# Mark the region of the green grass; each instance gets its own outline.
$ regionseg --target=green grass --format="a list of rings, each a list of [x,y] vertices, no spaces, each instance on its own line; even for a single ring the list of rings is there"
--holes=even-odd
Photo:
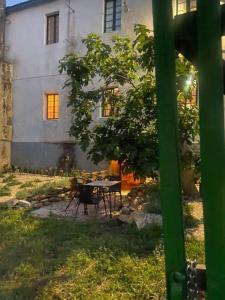
[[[164,274],[164,260],[162,252],[162,234],[160,228],[146,228],[140,231],[133,226],[123,226],[114,221],[105,224],[94,222],[80,223],[52,218],[46,219],[35,219],[27,216],[25,211],[1,210],[0,218],[0,299],[38,300],[69,299],[107,299],[158,299],[164,292],[165,287]],[[194,241],[187,242],[188,252],[188,257],[203,260],[203,243]]]
[[[22,189],[35,187],[34,186],[34,182],[33,181],[30,181],[26,182],[19,186],[21,187],[18,188]]]
[[[15,175],[9,175],[5,177],[4,177],[2,181],[4,183],[8,186],[13,186],[22,184],[16,179]]]
[[[62,179],[60,180],[46,183],[36,186],[34,185],[34,181],[32,185],[31,184],[27,186],[24,184],[25,185],[21,190],[16,193],[16,198],[19,200],[26,199],[26,198],[41,194],[46,194],[58,188],[69,187],[69,180],[67,179]]]
[[[11,194],[11,193],[10,189],[8,185],[3,185],[5,186],[0,187],[0,197],[6,196],[10,196]]]

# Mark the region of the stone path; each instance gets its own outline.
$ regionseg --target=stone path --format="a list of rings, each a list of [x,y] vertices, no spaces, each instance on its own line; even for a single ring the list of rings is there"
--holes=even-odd
[[[80,206],[76,217],[75,218],[76,210],[76,204],[75,199],[67,210],[67,211],[66,212],[66,208],[68,204],[66,201],[54,202],[47,206],[42,207],[38,209],[36,209],[30,212],[30,215],[34,217],[38,217],[45,218],[52,216],[62,217],[67,218],[73,218],[77,220],[78,221],[86,221],[92,219],[106,219],[105,211],[104,208],[103,203],[100,203],[99,210],[98,209],[97,213],[94,205],[88,205],[88,215],[84,215],[83,206],[83,204],[80,204]],[[113,216],[117,215],[119,211],[115,210],[113,212]],[[107,207],[107,215],[108,213],[107,219],[109,219],[109,210]]]

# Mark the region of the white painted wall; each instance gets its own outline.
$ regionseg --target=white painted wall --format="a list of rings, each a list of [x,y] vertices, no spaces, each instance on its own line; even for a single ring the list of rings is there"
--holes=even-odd
[[[81,39],[91,32],[101,34],[106,41],[110,39],[115,33],[103,34],[104,16],[104,0],[71,0],[71,7],[75,10],[75,14],[69,12],[64,0],[55,0],[55,1],[25,9],[8,15],[6,29],[6,59],[14,64],[13,99],[14,106],[13,129],[13,142],[63,142],[72,140],[67,133],[70,126],[70,113],[67,107],[67,92],[62,89],[65,77],[58,74],[58,62],[69,50],[69,45],[68,40],[74,41],[74,50],[82,53],[82,49]],[[128,12],[123,11],[122,18],[122,30],[117,34],[127,34],[132,35],[134,24],[138,23],[147,25],[152,30],[152,13],[151,0],[126,0]],[[43,119],[43,97],[46,92],[60,92],[60,119],[56,121],[48,121]],[[45,45],[46,15],[58,11],[60,15],[60,23],[59,44]],[[69,18],[71,23],[68,25]]]

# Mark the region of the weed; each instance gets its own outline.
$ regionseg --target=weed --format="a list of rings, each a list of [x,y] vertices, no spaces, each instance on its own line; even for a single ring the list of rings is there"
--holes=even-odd
[[[2,182],[7,184],[7,186],[11,186],[20,185],[20,182],[17,180],[15,175],[10,175],[5,177],[4,177],[2,181]]]
[[[20,185],[20,189],[26,188],[30,188],[34,187],[34,181],[30,181],[28,182],[23,183],[25,184]]]
[[[69,187],[69,180],[67,179],[62,179],[62,180],[45,183],[39,186],[29,188],[25,188],[21,190],[16,193],[16,197],[19,201],[20,200],[40,194],[46,194],[55,190],[58,188]]]
[[[34,183],[41,183],[42,181],[41,180],[37,178],[38,179],[34,179],[33,182]]]
[[[10,196],[11,194],[11,193],[10,189],[8,185],[4,185],[3,187],[0,187],[0,197],[6,196]]]

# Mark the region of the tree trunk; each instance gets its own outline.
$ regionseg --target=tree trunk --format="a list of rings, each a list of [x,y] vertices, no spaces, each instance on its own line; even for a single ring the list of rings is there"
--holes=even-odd
[[[184,169],[182,172],[181,177],[181,181],[184,194],[190,198],[198,198],[199,196],[199,192],[195,184],[194,177],[194,170],[192,169]]]

